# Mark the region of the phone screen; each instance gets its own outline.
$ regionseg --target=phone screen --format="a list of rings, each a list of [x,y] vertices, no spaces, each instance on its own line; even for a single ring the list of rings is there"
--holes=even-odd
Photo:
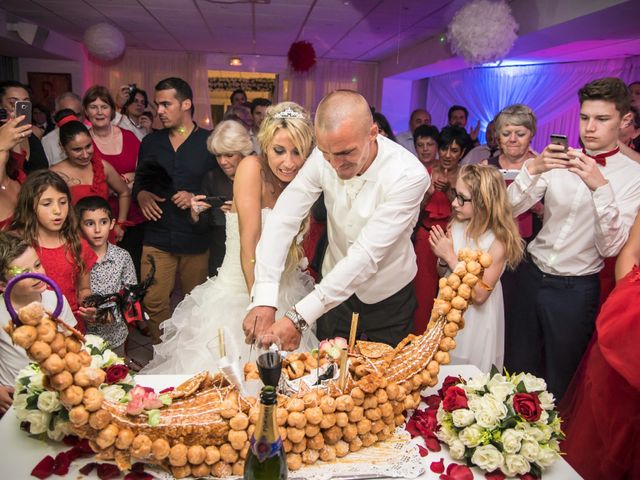
[[[29,101],[17,101],[15,104],[15,116],[18,117],[24,114],[25,118],[17,125],[20,126],[26,125],[32,123],[32,103]]]
[[[564,147],[565,153],[568,149],[568,140],[566,135],[556,134],[551,134],[550,139],[550,143],[553,144],[561,145]]]
[[[215,208],[217,207],[221,207],[226,201],[231,200],[226,197],[222,196],[207,196],[204,200],[205,202],[210,204],[211,206]]]

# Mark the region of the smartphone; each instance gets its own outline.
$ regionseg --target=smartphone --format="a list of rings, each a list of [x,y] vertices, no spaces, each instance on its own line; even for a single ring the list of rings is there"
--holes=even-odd
[[[210,204],[213,208],[217,208],[221,207],[224,203],[232,199],[229,198],[224,196],[208,196],[203,199],[203,201]]]
[[[8,112],[6,109],[2,108],[0,108],[0,123],[5,123],[8,119],[9,117]]]
[[[550,143],[553,144],[562,145],[564,148],[565,153],[568,149],[568,140],[566,135],[558,134],[551,134],[550,137]]]
[[[15,116],[16,118],[22,115],[26,117],[17,125],[20,126],[26,125],[32,123],[32,105],[31,101],[17,101],[15,104]]]

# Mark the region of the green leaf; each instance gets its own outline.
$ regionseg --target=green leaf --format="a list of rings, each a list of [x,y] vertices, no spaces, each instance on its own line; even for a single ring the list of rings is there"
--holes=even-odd
[[[127,403],[131,400],[131,396],[127,393],[119,400],[119,403]]]
[[[121,383],[123,384],[118,384],[125,392],[126,393],[133,389],[133,385],[126,383]]]
[[[69,413],[66,409],[62,409],[58,414],[59,418],[64,422],[68,422],[69,420]]]
[[[172,404],[172,398],[167,394],[162,394],[164,395],[160,395],[158,398],[162,403],[164,406],[168,406]]]
[[[495,365],[492,365],[490,372],[490,378],[497,374],[500,374],[500,372]]]
[[[536,463],[531,462],[533,463],[530,463],[530,473],[537,478],[542,478],[542,470],[540,466]]]
[[[30,382],[30,377],[21,377],[19,380],[22,385],[24,386],[28,386]]]
[[[549,416],[548,421],[547,423],[550,424],[553,422],[558,415],[558,412],[554,410],[550,411],[548,411]]]
[[[51,415],[48,427],[48,430],[52,431],[55,429],[55,425],[56,415]]]
[[[157,426],[160,423],[161,413],[159,409],[154,409],[146,412],[148,416],[148,424],[153,427]]]
[[[516,389],[517,393],[527,393],[527,390],[523,381],[520,381],[517,386]]]
[[[518,417],[514,416],[509,416],[503,420],[500,425],[500,428],[504,430],[510,428],[512,428],[516,426],[518,422]]]
[[[32,395],[27,398],[27,404],[26,409],[31,410],[36,410],[39,408],[37,407],[38,399],[39,395]]]

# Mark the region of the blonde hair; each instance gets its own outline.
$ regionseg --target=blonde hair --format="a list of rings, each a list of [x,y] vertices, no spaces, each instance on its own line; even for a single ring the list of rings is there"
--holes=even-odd
[[[519,232],[507,194],[505,183],[498,169],[492,166],[472,165],[465,165],[460,170],[459,177],[469,189],[473,208],[473,213],[466,231],[466,236],[476,242],[487,230],[492,230],[497,240],[502,243],[505,249],[506,264],[510,269],[514,269],[522,259],[524,252],[524,242]]]
[[[517,126],[522,126],[530,130],[533,137],[536,132],[536,117],[531,108],[523,104],[515,104],[507,107],[500,111],[500,112],[494,120],[494,127],[498,133],[508,125]]]
[[[301,158],[307,159],[315,145],[314,131],[308,112],[295,102],[281,102],[268,108],[265,113],[265,117],[262,123],[257,137],[262,152],[260,158],[265,173],[263,179],[275,188],[276,179],[268,164],[267,156],[277,132],[281,129],[286,130],[290,137]],[[304,255],[302,245],[298,243],[297,239],[306,234],[309,228],[309,216],[301,224],[299,232],[292,241],[286,261],[285,268],[287,272],[295,269]],[[292,112],[283,113],[288,110]]]
[[[233,154],[237,153],[244,157],[250,155],[253,151],[253,145],[249,134],[246,128],[238,122],[233,120],[226,120],[219,123],[214,130],[209,136],[207,140],[207,147],[210,152],[215,155]]]

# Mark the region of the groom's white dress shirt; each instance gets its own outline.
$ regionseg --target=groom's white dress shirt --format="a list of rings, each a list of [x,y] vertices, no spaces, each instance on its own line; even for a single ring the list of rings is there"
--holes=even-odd
[[[377,141],[378,151],[374,161],[363,174],[348,180],[342,180],[316,147],[296,177],[281,194],[264,227],[256,252],[255,281],[252,294],[252,306],[277,306],[280,279],[291,242],[312,205],[323,191],[327,209],[328,247],[322,267],[323,280],[304,298],[295,305],[296,310],[311,325],[323,314],[355,293],[362,302],[370,304],[379,302],[393,295],[413,280],[417,270],[415,253],[410,238],[418,216],[421,202],[430,183],[429,175],[417,158],[395,142],[378,134]]]

